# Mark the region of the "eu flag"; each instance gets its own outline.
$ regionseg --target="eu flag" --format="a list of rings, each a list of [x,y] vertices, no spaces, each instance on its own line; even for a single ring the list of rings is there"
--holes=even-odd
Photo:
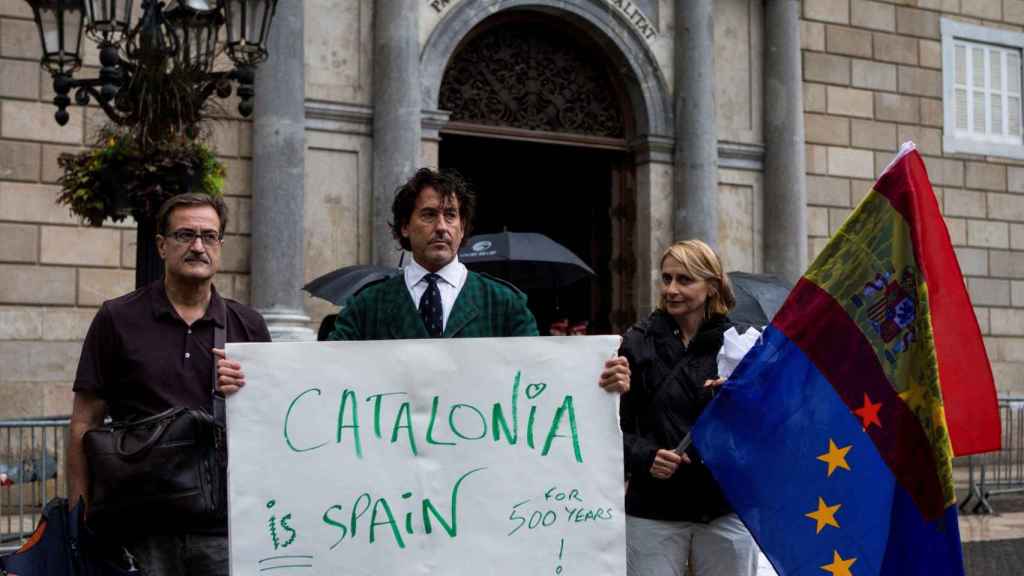
[[[952,456],[998,449],[1000,432],[994,384],[978,326],[922,160],[912,145],[906,146],[807,271],[762,336],[692,429],[695,445],[727,497],[780,575],[964,575],[951,466]]]

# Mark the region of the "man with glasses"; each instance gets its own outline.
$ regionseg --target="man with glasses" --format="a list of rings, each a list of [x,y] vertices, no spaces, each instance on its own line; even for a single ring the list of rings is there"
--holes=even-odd
[[[107,415],[116,421],[136,420],[174,407],[209,408],[212,400],[212,377],[216,358],[223,358],[223,350],[214,349],[214,326],[225,328],[227,342],[269,342],[270,334],[262,316],[253,309],[219,295],[212,282],[220,266],[224,231],[227,223],[227,208],[222,200],[203,194],[183,194],[170,199],[159,209],[157,247],[164,264],[164,279],[102,304],[86,336],[73,388],[74,400],[68,448],[69,494],[72,505],[82,496],[88,502],[90,477],[82,440],[86,431],[100,426]],[[154,518],[148,529],[140,531],[133,526],[127,546],[148,576],[181,575],[228,575],[227,521],[200,527],[190,518]],[[238,390],[236,386],[225,383],[218,388],[227,396]]]

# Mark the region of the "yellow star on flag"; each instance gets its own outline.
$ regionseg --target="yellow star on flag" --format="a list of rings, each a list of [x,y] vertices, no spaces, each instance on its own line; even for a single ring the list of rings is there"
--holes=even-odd
[[[817,459],[827,463],[829,468],[827,474],[829,478],[836,468],[842,468],[846,470],[851,470],[846,461],[846,455],[852,447],[852,444],[839,449],[830,437],[828,452],[817,457]]]
[[[925,387],[913,380],[906,390],[898,394],[912,411],[916,412],[926,404],[927,400]]]
[[[853,576],[849,566],[856,562],[856,558],[843,559],[834,549],[834,557],[832,563],[821,566],[822,570],[829,572],[835,576]]]
[[[835,513],[841,508],[841,504],[837,504],[833,506],[828,506],[822,497],[818,497],[818,507],[816,511],[804,515],[816,521],[816,534],[819,534],[827,524],[837,528],[841,528],[835,517]]]

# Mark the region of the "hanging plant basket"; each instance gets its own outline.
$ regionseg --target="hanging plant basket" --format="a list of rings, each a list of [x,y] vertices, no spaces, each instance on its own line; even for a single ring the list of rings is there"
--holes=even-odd
[[[56,202],[68,206],[72,212],[93,226],[101,226],[105,220],[121,221],[130,215],[140,222],[154,218],[162,203],[174,195],[191,192],[205,193],[217,197],[222,195],[225,171],[212,149],[202,142],[182,135],[171,138],[144,151],[128,133],[108,128],[101,135],[97,147],[77,154],[65,154],[60,157],[59,163],[64,172],[59,181],[62,190]]]

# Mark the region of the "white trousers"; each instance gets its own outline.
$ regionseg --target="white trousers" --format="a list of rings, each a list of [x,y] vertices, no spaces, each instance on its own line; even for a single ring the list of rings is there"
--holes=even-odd
[[[645,519],[631,516],[626,516],[627,576],[755,576],[757,572],[759,551],[752,537],[735,513],[720,517],[709,524]]]

